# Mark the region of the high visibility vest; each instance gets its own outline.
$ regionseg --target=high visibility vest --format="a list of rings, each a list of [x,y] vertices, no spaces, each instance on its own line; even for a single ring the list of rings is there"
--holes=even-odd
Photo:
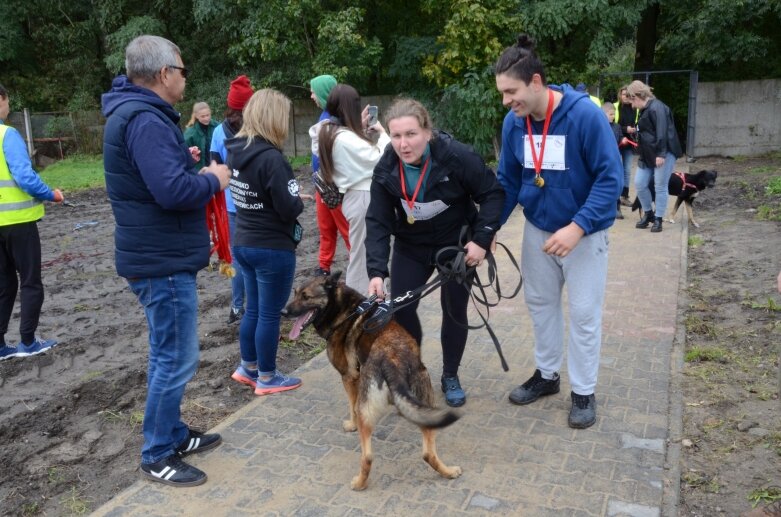
[[[615,121],[617,123],[619,123],[620,116],[620,101],[617,101],[613,103],[613,104],[615,108],[615,114],[616,112]],[[640,111],[640,110],[636,108],[635,112],[636,116],[635,117],[635,124],[636,126],[639,119]]]
[[[20,188],[12,176],[4,154],[3,145],[8,126],[0,124],[0,226],[4,226],[40,220],[44,215],[44,206],[42,202],[32,197]]]

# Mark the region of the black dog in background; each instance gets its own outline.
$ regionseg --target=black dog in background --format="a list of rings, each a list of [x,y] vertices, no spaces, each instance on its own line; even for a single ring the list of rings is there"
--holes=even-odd
[[[699,228],[699,223],[697,223],[693,215],[692,206],[694,200],[702,190],[714,187],[718,173],[714,170],[702,170],[694,174],[676,172],[672,174],[668,183],[668,193],[677,198],[673,208],[669,213],[669,218],[665,219],[670,223],[674,223],[674,218],[681,204],[685,204],[689,220],[695,227]],[[653,177],[652,175],[649,181],[649,187],[652,195],[652,199],[655,203],[655,193]],[[632,205],[632,211],[641,210],[640,200],[636,197]]]

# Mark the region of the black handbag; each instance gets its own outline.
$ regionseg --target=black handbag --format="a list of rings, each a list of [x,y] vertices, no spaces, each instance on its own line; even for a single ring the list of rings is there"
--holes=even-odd
[[[331,209],[337,208],[342,202],[343,198],[343,194],[339,192],[338,187],[333,182],[325,180],[319,170],[313,177],[315,186],[325,204]]]

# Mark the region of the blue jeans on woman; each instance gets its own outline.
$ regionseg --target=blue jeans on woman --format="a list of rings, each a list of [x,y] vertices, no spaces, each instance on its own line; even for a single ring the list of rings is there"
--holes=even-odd
[[[231,306],[232,309],[240,310],[244,308],[244,300],[245,294],[243,273],[242,273],[240,264],[238,262],[235,257],[235,250],[233,246],[231,246],[231,253],[233,261],[232,265],[235,271],[235,274],[231,280],[232,297]],[[228,211],[230,242],[234,243],[235,228],[236,212],[232,212]]]
[[[654,180],[655,198],[655,216],[660,218],[664,217],[668,201],[668,184],[675,165],[676,157],[671,153],[667,153],[662,167],[650,168],[642,162],[639,162],[635,178],[635,183],[637,194],[644,212],[650,211],[653,203],[649,186],[649,182],[652,176]]]
[[[628,189],[630,185],[632,168],[634,153],[631,146],[627,146],[620,149],[624,171],[624,181],[623,188]]]
[[[239,331],[241,358],[243,362],[258,364],[258,371],[262,374],[276,371],[276,358],[279,340],[281,313],[289,297],[293,284],[296,260],[294,251],[240,246],[235,246],[234,251],[243,271],[246,296],[245,314],[242,319]]]
[[[128,284],[144,309],[149,329],[148,389],[142,430],[144,438],[142,449],[142,463],[147,464],[155,463],[173,454],[176,447],[189,436],[188,426],[181,421],[180,408],[186,384],[195,374],[199,361],[199,346],[197,326],[197,316],[198,304],[195,273],[182,272],[163,277],[128,279]]]

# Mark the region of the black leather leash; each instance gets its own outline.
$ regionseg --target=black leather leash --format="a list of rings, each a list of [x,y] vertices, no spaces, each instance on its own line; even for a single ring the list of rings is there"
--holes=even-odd
[[[508,371],[509,367],[502,352],[500,343],[488,321],[491,307],[495,307],[501,299],[511,299],[517,295],[522,285],[522,278],[519,265],[510,251],[502,242],[496,245],[502,248],[518,273],[519,280],[511,295],[502,295],[495,255],[487,251],[485,259],[488,263],[487,274],[487,282],[483,284],[475,266],[467,266],[465,261],[466,251],[462,246],[450,246],[440,249],[435,256],[435,265],[438,272],[434,279],[420,287],[388,301],[378,303],[374,297],[361,303],[356,311],[365,312],[372,309],[373,313],[364,323],[364,331],[375,332],[385,326],[390,320],[393,313],[410,304],[421,299],[448,282],[454,281],[468,291],[471,301],[482,321],[479,325],[460,324],[452,316],[449,298],[446,298],[446,309],[453,320],[463,328],[474,330],[485,327],[491,337],[500,359],[503,370]],[[496,293],[496,300],[491,303],[487,293],[488,287]],[[486,307],[486,316],[482,313],[478,305]],[[465,237],[462,231],[461,243]]]

